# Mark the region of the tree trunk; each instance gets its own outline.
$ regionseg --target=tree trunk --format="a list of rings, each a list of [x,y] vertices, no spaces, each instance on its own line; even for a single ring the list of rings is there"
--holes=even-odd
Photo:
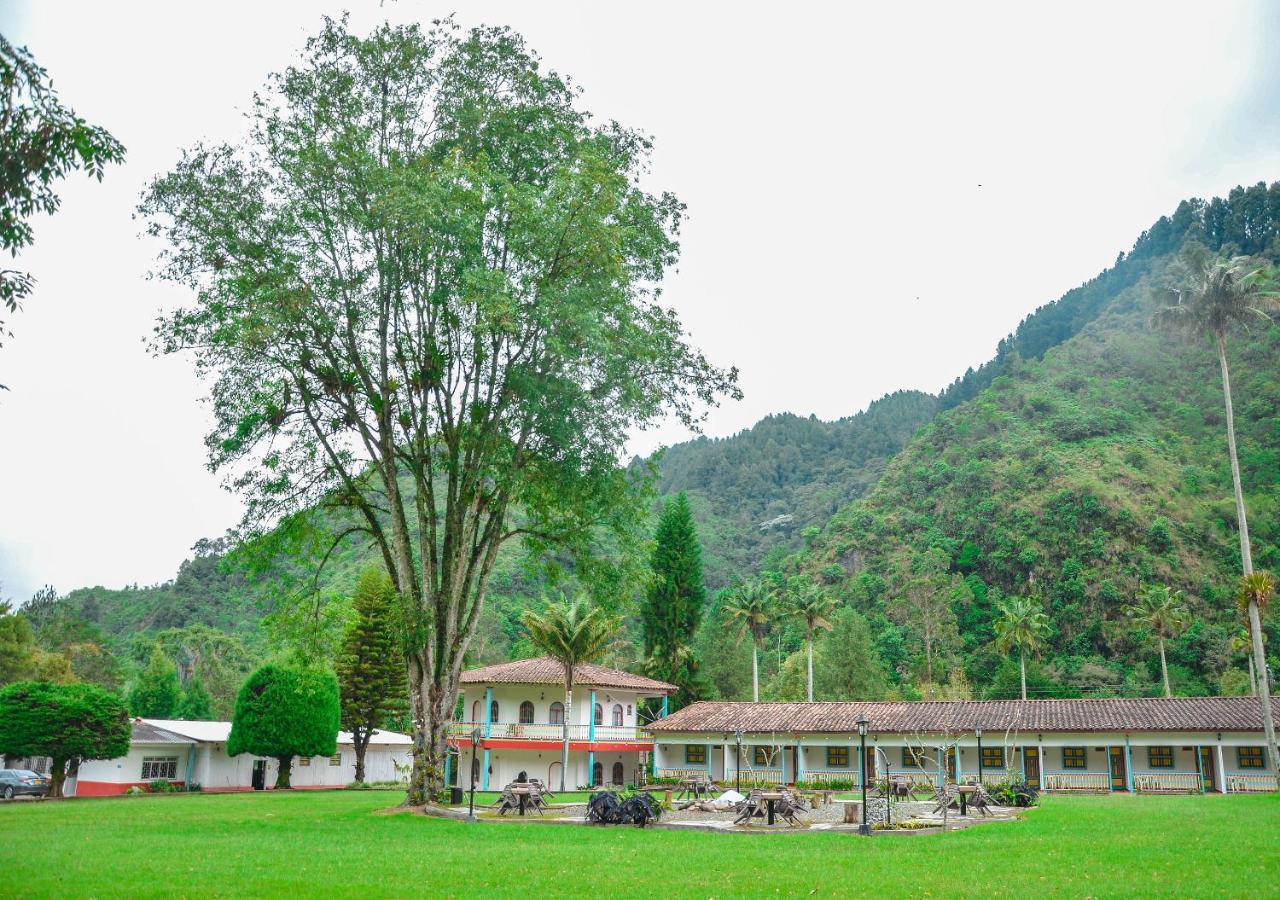
[[[66,776],[66,772],[67,760],[56,757],[51,758],[50,783],[50,787],[47,797],[57,799],[63,797],[63,788]]]
[[[931,699],[932,677],[932,664],[931,639],[926,631],[924,643],[925,651],[925,682],[924,699],[927,700]]]
[[[1167,699],[1172,697],[1167,665],[1164,638],[1159,638],[1159,646],[1164,695]]]
[[[448,727],[453,718],[457,700],[457,679],[452,669],[446,674],[443,686],[421,677],[423,672],[429,672],[427,651],[423,649],[409,657],[410,695],[414,734],[413,764],[406,801],[408,805],[419,806],[431,802],[443,791],[444,762],[448,747]]]
[[[1247,659],[1249,675],[1250,691],[1250,695],[1256,697],[1258,694],[1256,672],[1251,649]]]
[[[362,784],[365,780],[365,757],[370,735],[370,731],[363,729],[358,729],[353,732],[353,741],[355,752],[355,782]]]
[[[753,683],[753,702],[759,702],[758,658],[758,647],[753,640],[752,651],[753,649],[752,661],[753,667],[752,671]]]
[[[559,789],[562,793],[566,791],[566,785],[567,769],[569,764],[570,732],[570,727],[572,708],[572,676],[566,673],[566,688],[563,727],[562,762],[561,776]],[[588,712],[593,715],[593,710]]]
[[[278,771],[275,785],[275,789],[280,790],[291,789],[290,777],[291,771],[292,756],[277,756],[278,766]]]
[[[1021,697],[1023,701],[1027,700],[1026,674],[1025,659],[1025,651],[1020,648],[1020,668],[1021,690]]]
[[[813,681],[813,638],[811,633],[808,638],[807,677],[807,699],[811,704],[814,700]]]
[[[1229,371],[1226,355],[1224,334],[1220,331],[1215,335],[1219,354],[1226,412],[1229,451],[1237,513],[1243,572],[1247,576],[1253,573],[1249,534],[1235,439],[1234,420]],[[1255,603],[1250,601],[1248,611],[1263,725],[1272,771],[1280,772],[1280,751],[1277,747],[1271,704],[1269,680],[1267,673],[1259,613]]]

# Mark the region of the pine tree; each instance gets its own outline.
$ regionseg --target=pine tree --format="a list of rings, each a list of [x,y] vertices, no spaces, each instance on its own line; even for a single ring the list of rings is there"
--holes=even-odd
[[[356,757],[355,780],[363,783],[365,776],[365,753],[373,731],[386,725],[388,719],[404,713],[407,708],[407,688],[403,658],[397,650],[392,622],[394,586],[384,570],[371,567],[363,572],[357,584],[353,603],[356,618],[348,628],[336,666],[341,693],[341,726],[352,733]]]
[[[652,578],[640,615],[643,630],[645,667],[651,676],[678,686],[679,690],[672,698],[676,709],[704,696],[706,689],[691,645],[702,618],[706,600],[700,545],[687,496],[682,492],[664,504],[656,530],[655,545],[650,562]]]
[[[207,721],[213,719],[212,704],[211,698],[200,679],[193,674],[185,686],[176,713],[176,718],[188,721]]]
[[[147,667],[139,674],[129,694],[128,703],[130,715],[148,718],[172,719],[177,711],[180,699],[180,687],[176,667],[157,642],[153,647]]]

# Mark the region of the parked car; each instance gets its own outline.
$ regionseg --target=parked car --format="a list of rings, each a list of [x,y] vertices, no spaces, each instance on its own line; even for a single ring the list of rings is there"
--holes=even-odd
[[[6,800],[11,800],[18,796],[26,795],[42,797],[46,796],[50,788],[50,779],[31,770],[19,769],[0,769],[0,795]]]

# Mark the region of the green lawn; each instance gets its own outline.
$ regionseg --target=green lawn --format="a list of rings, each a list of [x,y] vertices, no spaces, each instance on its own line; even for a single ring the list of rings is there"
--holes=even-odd
[[[628,897],[712,897],[767,893],[830,896],[877,891],[884,897],[931,895],[1193,896],[1272,894],[1280,877],[1280,796],[1134,797],[1052,797],[1020,823],[995,824],[944,835],[878,836],[869,839],[835,834],[747,835],[555,826],[516,822],[468,824],[408,815],[376,815],[400,798],[392,792],[341,792],[187,795],[0,805],[0,894],[7,896],[331,896],[488,895]]]

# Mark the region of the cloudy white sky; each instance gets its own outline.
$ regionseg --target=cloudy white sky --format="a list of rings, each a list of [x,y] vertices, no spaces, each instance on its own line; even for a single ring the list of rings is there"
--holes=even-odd
[[[967,367],[982,362],[1026,313],[1095,274],[1182,197],[1221,194],[1237,184],[1280,178],[1280,55],[1280,5],[1259,3],[782,4],[466,2],[301,2],[121,3],[4,0],[0,5],[0,32],[33,50],[68,104],[124,141],[129,159],[98,184],[77,178],[65,184],[60,214],[37,224],[37,244],[20,260],[40,281],[0,357],[0,443],[0,595],[22,600],[44,582],[59,588],[165,581],[198,538],[220,534],[238,519],[239,504],[203,466],[207,414],[188,359],[149,357],[142,344],[158,312],[184,301],[182,290],[145,278],[156,249],[141,237],[131,213],[145,181],[170,166],[185,145],[236,136],[252,91],[291,60],[323,15],[348,9],[360,30],[383,18],[425,21],[454,11],[462,24],[506,23],[523,32],[548,63],[582,84],[588,109],[645,129],[657,138],[652,185],[676,192],[690,206],[681,265],[666,284],[666,297],[713,360],[740,367],[745,400],[713,410],[705,431],[728,436],[774,411],[840,418],[895,388],[939,389]],[[635,438],[639,453],[687,436],[674,425]]]

